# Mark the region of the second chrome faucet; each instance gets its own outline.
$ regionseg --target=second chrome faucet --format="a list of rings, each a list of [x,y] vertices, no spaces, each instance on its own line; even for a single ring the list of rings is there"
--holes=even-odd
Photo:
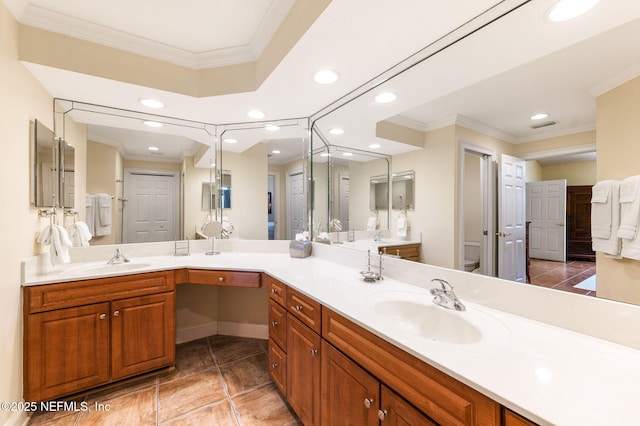
[[[438,305],[446,308],[455,310],[460,311],[465,311],[466,307],[462,303],[457,297],[453,291],[453,288],[446,280],[438,278],[430,280],[433,282],[437,282],[440,284],[440,288],[433,288],[429,291],[434,297],[433,302]]]

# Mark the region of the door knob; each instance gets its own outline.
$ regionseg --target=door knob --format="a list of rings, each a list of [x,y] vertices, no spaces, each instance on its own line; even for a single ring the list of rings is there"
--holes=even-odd
[[[560,222],[555,224],[558,226],[563,227],[564,225],[564,223]]]

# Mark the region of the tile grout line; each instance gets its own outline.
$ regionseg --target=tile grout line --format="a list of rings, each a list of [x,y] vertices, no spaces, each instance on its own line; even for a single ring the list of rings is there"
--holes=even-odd
[[[235,421],[238,426],[242,426],[242,422],[240,421],[240,417],[230,395],[226,381],[223,375],[214,352],[209,338],[206,339],[207,344],[211,358],[218,373],[219,378],[227,400],[233,413]]]

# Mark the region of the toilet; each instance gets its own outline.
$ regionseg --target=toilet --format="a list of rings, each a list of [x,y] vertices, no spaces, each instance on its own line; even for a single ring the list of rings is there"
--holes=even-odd
[[[464,242],[464,270],[467,272],[473,272],[479,268],[480,252],[480,244],[477,242]]]

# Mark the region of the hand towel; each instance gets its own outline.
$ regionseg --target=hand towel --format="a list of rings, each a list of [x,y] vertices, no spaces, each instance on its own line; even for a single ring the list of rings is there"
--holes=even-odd
[[[397,226],[396,233],[397,236],[402,238],[406,237],[407,233],[407,220],[405,215],[404,214],[400,214],[397,219],[396,226]]]
[[[90,245],[89,242],[91,240],[92,236],[90,232],[86,223],[81,221],[78,221],[67,226],[67,230],[70,239],[74,247],[87,247]]]
[[[99,193],[95,196],[97,197],[99,214],[98,215],[100,225],[105,226],[111,225],[111,218],[112,198],[110,195],[103,193]]]
[[[636,238],[638,234],[638,224],[640,220],[640,175],[628,177],[620,183],[620,225],[617,231],[617,237],[632,240]]]
[[[96,213],[95,213],[97,202],[95,194],[86,194],[85,211],[86,224],[91,234],[95,236],[95,217]]]
[[[592,213],[591,217],[592,235],[592,249],[619,258],[621,249],[621,239],[617,237],[616,232],[619,226],[620,220],[619,190],[620,182],[616,181],[602,181],[595,185],[602,187],[606,185],[610,185],[610,191],[606,202],[600,202],[603,198],[601,191],[605,191],[600,188],[596,189],[596,202],[592,202]]]
[[[368,219],[367,225],[367,229],[368,231],[372,231],[376,229],[377,225],[377,217],[375,216],[370,216]]]
[[[591,202],[592,206],[591,215],[591,219],[592,237],[607,239],[611,236],[612,228],[611,222],[612,218],[611,187],[615,181],[611,180],[607,180],[596,183],[596,184],[592,189],[592,195]]]
[[[111,208],[112,200],[110,195],[101,193],[96,195],[96,200],[97,202],[94,211],[94,226],[95,228],[92,233],[95,236],[105,236],[111,234]]]
[[[64,263],[70,263],[69,249],[73,246],[70,240],[66,230],[62,227],[58,225],[52,225],[46,227],[41,233],[37,240],[41,244],[50,246],[50,259],[53,266]]]

